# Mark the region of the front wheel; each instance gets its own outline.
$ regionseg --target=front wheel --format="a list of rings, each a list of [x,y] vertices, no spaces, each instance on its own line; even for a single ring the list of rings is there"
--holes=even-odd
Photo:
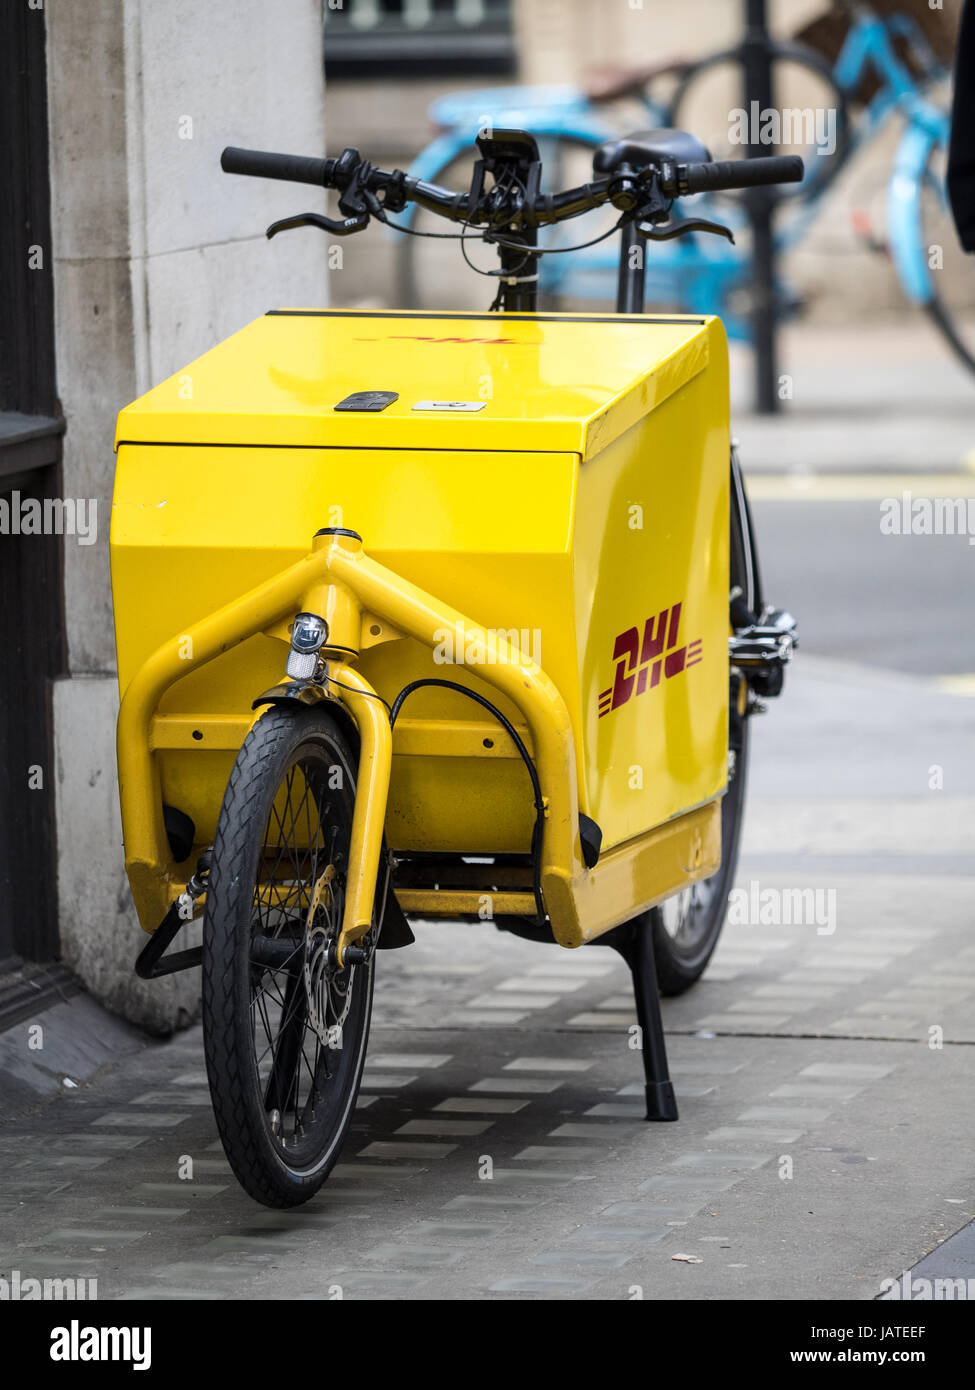
[[[269,1207],[290,1207],[308,1200],[321,1186],[337,1159],[353,1113],[365,1059],[373,992],[373,952],[364,963],[337,971],[332,950],[342,924],[357,762],[345,728],[325,706],[300,711],[272,708],[259,719],[244,742],[231,773],[217,826],[206,897],[203,942],[203,1027],[207,1073],[220,1138],[233,1171],[248,1194]]]

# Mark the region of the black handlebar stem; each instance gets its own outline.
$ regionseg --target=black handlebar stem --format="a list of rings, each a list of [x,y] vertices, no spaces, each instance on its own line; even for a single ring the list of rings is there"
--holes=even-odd
[[[437,185],[413,178],[397,170],[392,175],[384,176],[388,179],[400,179],[403,195],[406,200],[455,222],[469,220],[470,202],[467,194],[453,193]]]

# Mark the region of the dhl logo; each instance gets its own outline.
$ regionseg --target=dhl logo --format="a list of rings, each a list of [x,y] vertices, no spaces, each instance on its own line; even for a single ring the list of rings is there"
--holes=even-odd
[[[357,337],[356,341],[378,342],[394,339],[449,344],[456,344],[460,343],[519,346],[527,345],[518,340],[500,336],[490,337],[470,337],[403,334],[388,334],[381,337]]]
[[[661,679],[671,679],[702,660],[702,643],[699,639],[678,648],[682,601],[666,609],[644,623],[642,638],[636,625],[616,637],[612,658],[617,662],[614,684],[598,695],[598,713],[600,718],[660,683]]]

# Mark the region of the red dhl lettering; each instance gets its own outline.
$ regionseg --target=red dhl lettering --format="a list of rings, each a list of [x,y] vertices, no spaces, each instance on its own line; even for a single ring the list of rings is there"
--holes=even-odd
[[[678,647],[682,601],[646,620],[641,633],[635,625],[618,635],[614,641],[613,660],[617,663],[613,684],[598,695],[598,717],[603,717],[634,698],[659,685],[662,680],[674,678],[702,660],[702,643],[700,639]]]
[[[446,344],[468,343],[475,344],[522,346],[527,345],[518,341],[504,337],[469,337],[402,334],[389,334],[382,337],[357,337],[355,341],[366,342],[376,342],[394,339]]]

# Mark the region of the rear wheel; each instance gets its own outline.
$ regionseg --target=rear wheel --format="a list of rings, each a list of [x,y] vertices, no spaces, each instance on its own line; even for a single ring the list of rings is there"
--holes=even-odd
[[[949,203],[947,189],[947,148],[942,144],[933,144],[925,167],[920,189],[921,247],[928,265],[931,294],[924,308],[957,357],[969,370],[975,370],[975,276],[972,272],[971,258],[961,247]]]
[[[302,1204],[318,1190],[336,1161],[352,1115],[364,1065],[373,994],[373,958],[339,972],[332,951],[341,927],[355,789],[356,758],[344,729],[326,707],[295,711],[273,708],[262,716],[245,740],[231,774],[217,826],[206,898],[203,950],[203,1025],[207,1071],[219,1135],[234,1172],[250,1196],[270,1207]]]
[[[701,977],[718,942],[737,865],[746,794],[749,740],[748,691],[743,677],[732,668],[729,684],[728,784],[721,806],[722,855],[719,870],[709,878],[697,883],[644,914],[653,936],[656,970],[661,993],[670,996],[684,992]],[[737,459],[732,453],[730,563],[731,597],[739,596],[754,614],[761,606],[760,585],[746,499]]]
[[[700,978],[717,944],[724,921],[728,898],[736,870],[746,794],[749,720],[732,708],[729,721],[728,786],[721,805],[722,857],[720,867],[714,875],[693,885],[650,911],[658,983],[662,994],[670,996],[682,993]],[[739,677],[733,677],[731,682],[732,698],[744,687]]]
[[[787,104],[788,118],[778,109],[756,114],[742,106],[750,53],[745,45],[717,53],[686,69],[672,97],[667,124],[691,131],[708,147],[712,160],[733,160],[747,157],[746,133],[767,146],[766,154],[802,156],[806,172],[801,184],[777,186],[772,193],[777,202],[804,201],[821,191],[837,173],[850,149],[850,128],[847,96],[837,83],[831,65],[807,44],[770,40],[767,46],[773,91]],[[723,199],[741,200],[748,196],[742,191],[724,191],[714,196]]]

